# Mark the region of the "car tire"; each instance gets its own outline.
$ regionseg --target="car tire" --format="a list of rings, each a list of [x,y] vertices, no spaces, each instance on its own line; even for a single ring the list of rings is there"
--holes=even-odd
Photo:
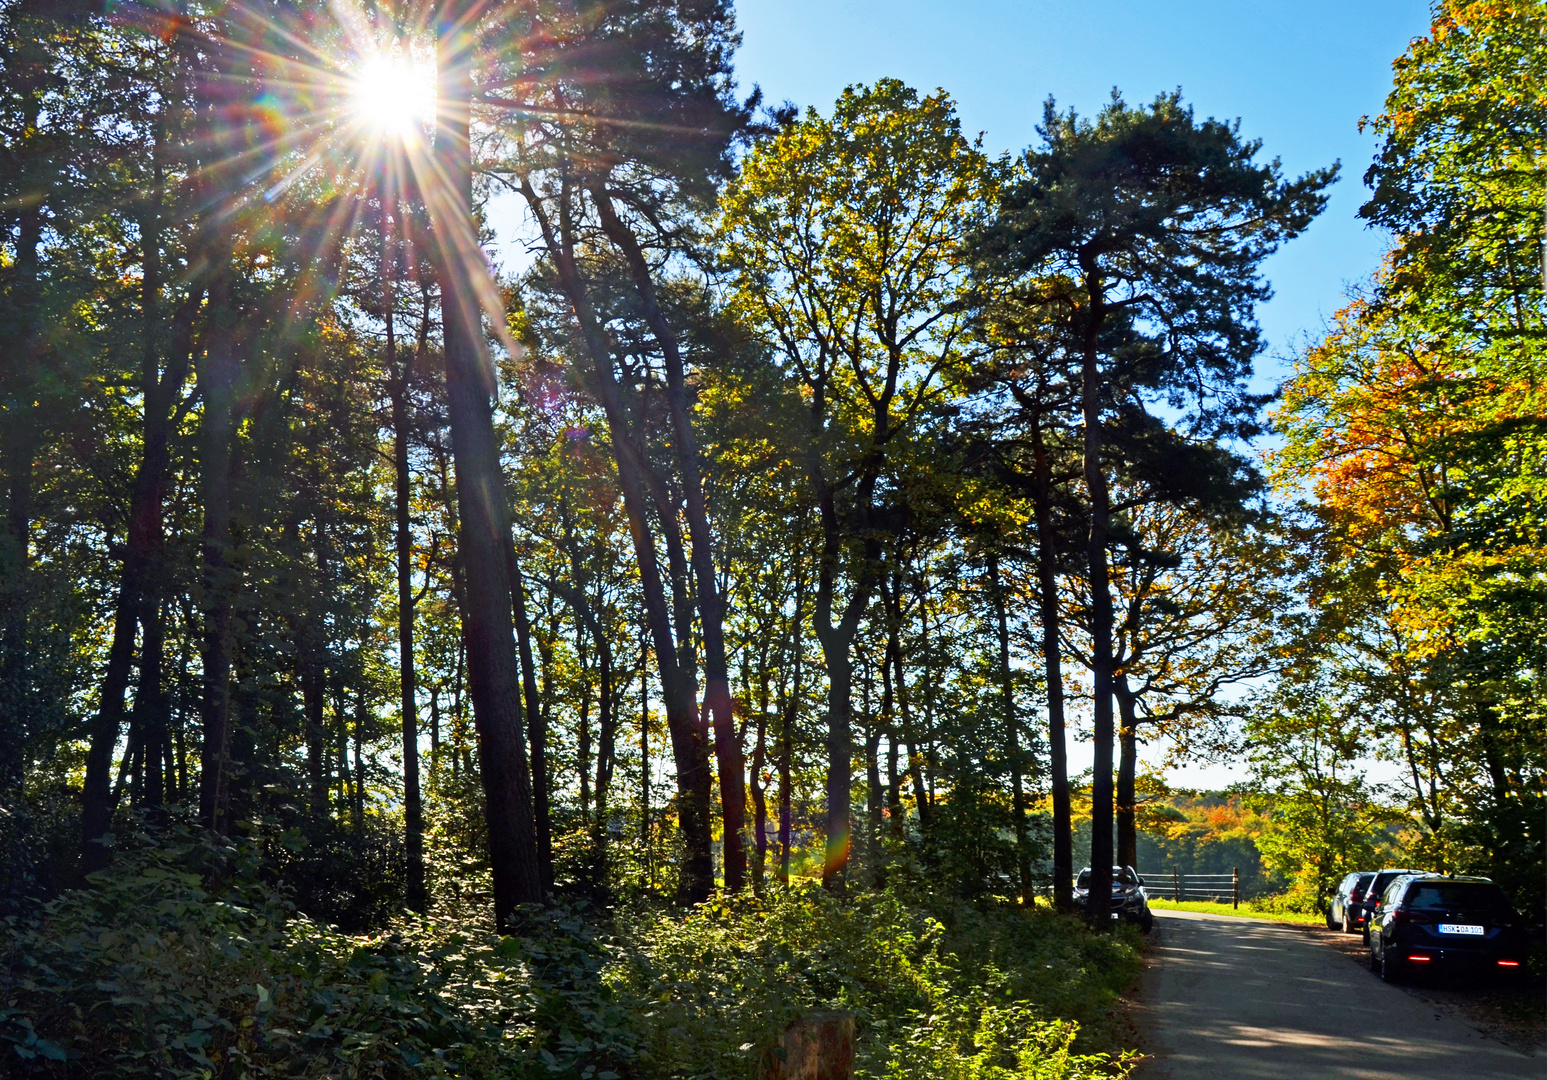
[[[1367,960],[1369,969],[1373,972],[1379,973],[1381,969],[1381,962],[1377,957],[1372,946],[1367,953]]]
[[[1142,932],[1147,934],[1152,931],[1154,924],[1154,918],[1151,911],[1146,910],[1141,920],[1140,925]]]
[[[1379,963],[1378,973],[1383,982],[1390,984],[1394,984],[1400,981],[1400,973],[1396,964],[1391,961],[1387,955],[1383,953]]]
[[[1345,910],[1340,928],[1343,933],[1350,934],[1356,932],[1356,928],[1349,913]]]
[[[1332,930],[1338,929],[1338,924],[1334,921],[1331,909],[1329,908],[1326,914],[1325,919],[1327,929]]]

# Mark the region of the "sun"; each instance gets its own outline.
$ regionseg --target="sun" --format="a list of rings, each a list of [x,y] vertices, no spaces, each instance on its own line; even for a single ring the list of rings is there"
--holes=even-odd
[[[376,134],[410,140],[422,133],[425,126],[433,119],[435,110],[435,88],[434,73],[430,66],[401,55],[378,54],[363,58],[352,78],[350,97],[351,110],[360,124]]]

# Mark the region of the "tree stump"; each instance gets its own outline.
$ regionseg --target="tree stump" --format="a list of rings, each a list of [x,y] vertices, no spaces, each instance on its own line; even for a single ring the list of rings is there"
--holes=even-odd
[[[765,1054],[759,1080],[853,1080],[855,1023],[853,1014],[845,1011],[812,1013],[790,1024],[778,1038],[775,1049]]]

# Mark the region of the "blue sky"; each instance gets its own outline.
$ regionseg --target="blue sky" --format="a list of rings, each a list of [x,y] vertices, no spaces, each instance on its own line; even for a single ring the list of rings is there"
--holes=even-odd
[[[1296,174],[1340,160],[1344,171],[1326,210],[1306,234],[1283,248],[1263,267],[1277,294],[1259,313],[1269,351],[1257,367],[1264,389],[1284,376],[1290,355],[1340,308],[1348,288],[1377,268],[1387,237],[1364,227],[1355,214],[1366,196],[1362,176],[1376,149],[1374,137],[1357,131],[1360,116],[1378,114],[1390,85],[1392,61],[1430,24],[1427,0],[1299,0],[1289,3],[1254,0],[1026,0],[957,0],[951,3],[901,0],[738,0],[738,18],[745,39],[736,63],[743,88],[758,83],[771,103],[786,100],[826,111],[845,85],[893,76],[921,90],[946,89],[956,99],[966,131],[983,133],[987,152],[1017,151],[1035,142],[1043,102],[1049,95],[1087,115],[1101,108],[1115,85],[1133,103],[1179,87],[1200,115],[1240,120],[1243,136],[1262,139],[1264,157],[1281,157],[1286,173]],[[1240,764],[1174,767],[1167,776],[1176,787],[1219,788],[1247,775]],[[1075,739],[1069,745],[1071,772],[1090,768],[1092,744]],[[1388,770],[1373,762],[1372,779],[1388,781]],[[1148,746],[1142,756],[1157,763],[1163,747]]]
[[[1243,135],[1264,140],[1263,156],[1280,158],[1293,175],[1341,159],[1345,171],[1322,218],[1264,267],[1277,295],[1260,313],[1270,351],[1259,368],[1265,379],[1276,380],[1289,353],[1339,308],[1348,285],[1366,277],[1377,265],[1386,240],[1355,217],[1365,195],[1361,177],[1375,150],[1375,139],[1356,130],[1360,116],[1378,114],[1390,83],[1392,61],[1429,25],[1427,0],[1299,0],[1294,3],[1208,0],[954,0],[738,0],[737,10],[744,41],[736,62],[742,87],[760,84],[768,99],[827,109],[845,85],[894,76],[922,90],[945,89],[957,100],[965,129],[982,133],[988,152],[1017,151],[1037,141],[1035,127],[1048,94],[1086,114],[1098,110],[1116,85],[1130,101],[1144,101],[1179,86],[1200,115],[1240,120]]]

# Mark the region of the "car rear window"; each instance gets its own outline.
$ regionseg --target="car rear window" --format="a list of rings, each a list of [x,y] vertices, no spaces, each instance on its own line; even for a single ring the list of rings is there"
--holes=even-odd
[[[1082,888],[1088,888],[1090,880],[1091,874],[1090,870],[1086,869],[1081,871],[1077,879],[1077,887]]]
[[[1370,890],[1371,895],[1380,898],[1386,889],[1397,877],[1402,876],[1401,872],[1394,872],[1392,873],[1382,873],[1375,875],[1373,884]]]
[[[1352,892],[1357,895],[1363,893],[1367,888],[1375,876],[1374,874],[1359,874],[1352,887]]]
[[[1503,911],[1509,909],[1508,900],[1496,885],[1481,883],[1459,883],[1418,883],[1408,888],[1405,904],[1410,910],[1421,911],[1469,910],[1476,911]]]

